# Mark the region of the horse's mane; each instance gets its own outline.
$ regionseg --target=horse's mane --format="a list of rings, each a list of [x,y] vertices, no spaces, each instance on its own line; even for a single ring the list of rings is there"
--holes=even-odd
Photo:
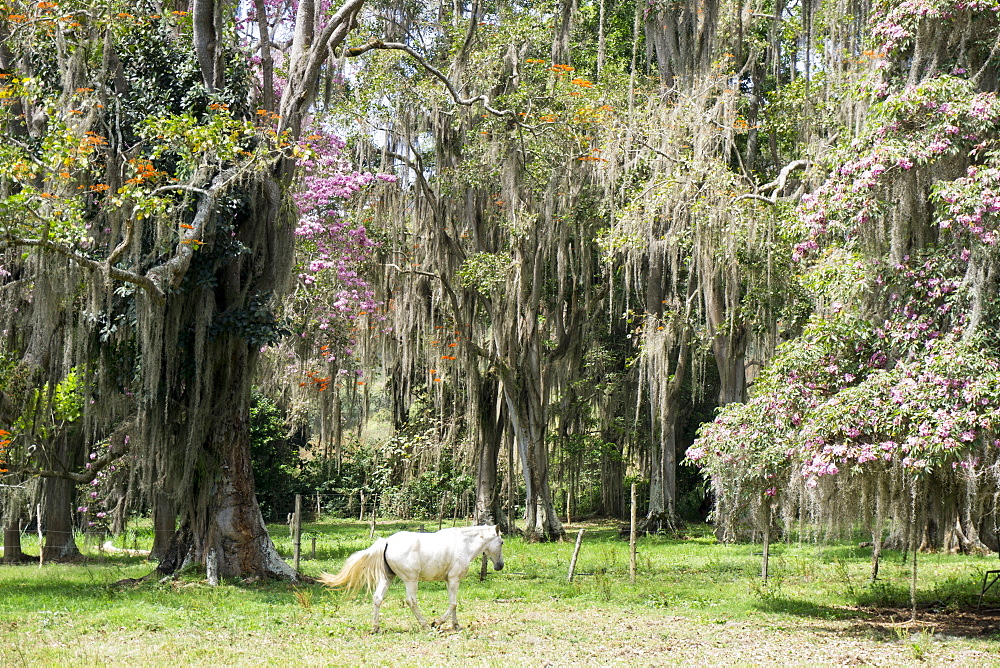
[[[459,527],[451,527],[446,530],[458,531],[464,533],[478,533],[488,529],[494,529],[493,525],[473,525],[475,526]]]

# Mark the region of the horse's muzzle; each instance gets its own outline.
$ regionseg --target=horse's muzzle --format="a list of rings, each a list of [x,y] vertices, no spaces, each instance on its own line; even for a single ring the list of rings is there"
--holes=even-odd
[[[502,560],[499,562],[494,563],[494,567],[495,571],[499,571],[503,569],[504,565],[504,563]]]

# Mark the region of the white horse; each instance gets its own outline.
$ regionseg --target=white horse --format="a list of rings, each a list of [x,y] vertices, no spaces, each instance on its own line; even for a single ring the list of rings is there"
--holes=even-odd
[[[380,607],[395,576],[403,580],[406,588],[405,600],[424,629],[430,628],[418,608],[416,596],[419,581],[446,581],[449,598],[449,606],[443,615],[431,624],[443,625],[450,617],[453,629],[458,629],[457,614],[457,594],[461,578],[465,576],[473,559],[484,553],[492,560],[495,571],[503,569],[502,538],[498,527],[494,525],[476,526],[444,529],[434,533],[400,532],[378,540],[368,549],[356,552],[349,557],[340,572],[335,575],[325,573],[318,579],[321,583],[353,592],[366,585],[373,593],[373,632],[378,632],[380,625]]]

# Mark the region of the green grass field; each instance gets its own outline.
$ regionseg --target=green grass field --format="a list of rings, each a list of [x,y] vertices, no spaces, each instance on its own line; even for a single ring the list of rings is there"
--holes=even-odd
[[[403,600],[403,585],[395,583],[383,608],[382,634],[370,634],[370,597],[353,598],[310,584],[228,582],[210,588],[196,570],[168,582],[122,585],[120,580],[145,576],[153,567],[141,558],[102,554],[89,548],[82,564],[0,566],[0,665],[430,665],[575,665],[705,663],[928,663],[1000,664],[1000,613],[974,610],[985,570],[999,566],[996,557],[920,555],[919,620],[908,621],[910,564],[895,552],[886,553],[877,583],[869,584],[870,551],[847,544],[784,543],[772,546],[771,577],[766,585],[760,579],[760,545],[718,545],[707,529],[693,529],[684,539],[646,538],[639,541],[637,581],[629,585],[628,545],[610,524],[590,524],[586,532],[574,582],[566,582],[573,543],[527,545],[515,537],[505,540],[506,569],[479,582],[477,566],[461,586],[459,612],[460,632],[422,632]],[[368,525],[332,520],[304,527],[302,573],[312,576],[339,569],[347,554],[370,545]],[[443,583],[422,583],[418,600],[425,615],[440,614],[448,603]],[[148,547],[148,536],[139,527],[115,542],[123,548]],[[271,533],[282,554],[292,554],[286,526],[274,526]],[[380,536],[416,523],[380,523]],[[989,593],[984,608],[1000,608],[1000,592]],[[24,551],[34,554],[36,546],[26,537]],[[316,559],[310,559],[312,534],[316,536]]]

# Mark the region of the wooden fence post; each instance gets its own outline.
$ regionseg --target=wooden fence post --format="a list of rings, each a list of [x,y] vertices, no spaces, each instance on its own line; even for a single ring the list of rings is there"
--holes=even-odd
[[[41,505],[37,503],[36,508],[36,519],[38,539],[39,561],[39,568],[42,568],[44,559],[43,540]]]
[[[569,568],[567,581],[572,583],[574,575],[577,560],[581,545],[582,538],[585,530],[580,528],[576,541]]]
[[[293,567],[297,573],[299,570],[301,547],[301,514],[302,498],[301,494],[295,494],[295,510],[293,518],[293,548],[294,546]]]
[[[770,536],[771,514],[771,508],[769,498],[765,496],[764,501],[764,519],[765,525],[763,531],[763,540],[762,569],[761,576],[766,584],[769,572],[769,556]]]
[[[635,584],[636,578],[636,556],[637,534],[637,499],[636,484],[632,482],[631,489],[630,531],[630,584]]]
[[[218,555],[215,549],[211,548],[206,557],[206,577],[207,581],[210,586],[216,586],[219,584],[218,565]]]

